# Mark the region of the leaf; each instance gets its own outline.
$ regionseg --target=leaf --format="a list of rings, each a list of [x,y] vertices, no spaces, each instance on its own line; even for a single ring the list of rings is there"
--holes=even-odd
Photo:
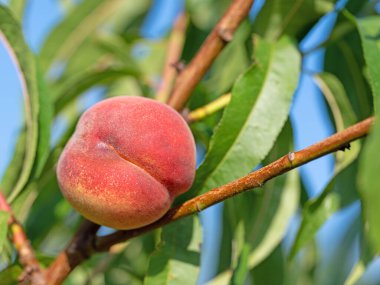
[[[279,188],[279,187],[272,190],[280,193],[272,193],[272,200],[271,202],[272,206],[267,206],[266,215],[262,215],[262,220],[257,219],[256,223],[262,223],[261,231],[265,234],[260,234],[253,230],[253,234],[257,236],[261,236],[261,238],[255,245],[254,249],[249,256],[249,262],[248,264],[249,268],[253,268],[259,264],[278,246],[285,235],[290,221],[297,209],[300,193],[299,176],[297,171],[292,171],[287,176],[283,189]],[[265,205],[261,206],[264,208]]]
[[[352,125],[357,121],[356,116],[353,110],[343,85],[337,77],[332,74],[328,73],[322,73],[314,76],[314,79],[327,101],[334,118],[335,123],[337,131],[341,131],[346,128]]]
[[[360,193],[367,237],[374,252],[377,253],[380,251],[380,221],[380,216],[378,212],[378,206],[380,202],[380,193],[377,186],[380,182],[380,177],[378,171],[380,168],[380,154],[378,146],[380,139],[380,124],[376,122],[367,141],[360,161],[359,178],[359,193]],[[380,16],[375,16],[357,20],[358,27],[363,47],[365,60],[366,60],[371,86],[373,93],[375,110],[377,116],[377,111],[380,110],[380,74],[378,64],[380,61]]]
[[[266,0],[263,7],[257,17],[254,24],[254,31],[265,38],[273,40],[280,38],[282,35],[286,34],[294,36],[299,35],[300,32],[308,31],[317,20],[323,15],[333,10],[335,1],[331,0],[292,0],[288,1],[278,0]]]
[[[23,18],[25,10],[26,4],[27,4],[27,0],[10,0],[9,3],[9,7],[13,13],[14,16],[18,21],[22,23]]]
[[[7,237],[8,227],[8,221],[10,217],[10,215],[8,212],[2,211],[0,209],[0,251],[2,251],[3,247]]]
[[[347,197],[350,193],[356,191],[355,186],[356,179],[355,175],[357,171],[356,167],[347,167],[351,164],[347,163],[345,167],[341,167],[341,169],[336,170],[334,176],[319,196],[308,201],[306,203],[302,211],[301,223],[294,240],[289,255],[289,259],[292,260],[296,255],[299,250],[315,238],[315,236],[320,228],[335,212],[353,202],[354,199]],[[358,156],[360,149],[360,145],[356,145],[351,155],[351,162],[353,162]],[[341,184],[346,181],[352,184],[346,187]]]
[[[333,74],[337,77],[343,85],[349,99],[358,119],[361,120],[366,118],[371,115],[371,97],[370,88],[366,80],[366,76],[362,67],[365,65],[363,54],[360,42],[360,38],[356,29],[354,29],[342,38],[332,44],[328,45],[326,49],[324,66],[326,72]],[[339,16],[338,23],[342,24],[349,22],[348,24],[352,24],[352,20],[348,19],[346,14]]]
[[[261,264],[252,271],[252,284],[286,284],[285,279],[286,281],[286,274],[289,272],[286,272],[286,266],[285,262],[284,253],[280,245],[272,252],[272,253],[268,258],[264,260]]]
[[[380,100],[380,70],[378,65],[378,61],[380,57],[379,53],[380,49],[380,16],[372,16],[356,20],[357,24],[362,43],[364,54],[365,59],[367,64],[370,83],[375,101]]]
[[[248,68],[249,64],[249,56],[246,47],[246,42],[250,35],[251,31],[249,21],[243,22],[235,34],[232,43],[231,41],[213,63],[210,73],[210,77],[205,83],[211,93],[220,94],[228,92],[238,76]]]
[[[36,156],[38,139],[38,118],[40,110],[40,106],[37,82],[36,79],[36,71],[34,59],[23,38],[21,28],[8,9],[4,6],[0,6],[0,39],[4,41],[7,48],[13,59],[18,70],[25,101],[26,138],[28,143],[26,147],[23,167],[16,184],[9,198],[10,202],[21,192],[30,177]]]
[[[222,185],[246,174],[261,162],[272,147],[287,118],[293,94],[297,86],[300,64],[300,57],[294,44],[289,38],[284,38],[277,43],[270,43],[258,40],[255,60],[256,62],[238,79],[233,88],[231,101],[225,111],[219,125],[216,129],[207,154],[205,160],[199,168],[191,191],[181,196],[182,199],[201,194],[215,187]]]
[[[108,64],[116,55],[111,51],[103,50],[99,43],[103,43],[103,38],[122,38],[122,34],[127,34],[128,39],[132,36],[131,38],[138,37],[138,32],[139,26],[133,30],[134,24],[142,21],[141,19],[149,8],[150,4],[150,0],[143,0],[139,1],[124,1],[123,5],[110,17],[107,23],[107,30],[106,34],[101,31],[89,35],[80,42],[78,44],[69,57],[65,58],[63,74],[57,74],[59,78],[68,78],[81,72],[87,71],[94,68],[98,68]],[[123,57],[131,57],[129,49],[123,49]],[[128,67],[134,64],[134,61],[130,61]],[[64,21],[70,21],[70,16]],[[127,41],[126,40],[123,36],[123,41]],[[112,30],[110,34],[108,30]]]
[[[41,50],[40,54],[41,66],[44,71],[48,70],[54,61],[64,61],[69,58],[82,43],[89,36],[103,23],[108,19],[124,5],[124,1],[120,0],[104,1],[106,0],[84,0],[73,9],[61,23],[57,25],[53,31],[46,40]]]
[[[236,284],[236,285],[240,284],[244,284],[247,277],[247,273],[249,272],[249,268],[248,264],[249,256],[251,248],[249,244],[245,242],[242,249],[240,254],[238,263],[235,270],[234,271],[232,277],[231,275],[231,280],[230,284]]]
[[[111,67],[101,71],[87,71],[76,75],[65,81],[61,84],[55,88],[55,112],[57,113],[61,111],[67,104],[71,102],[75,99],[85,91],[96,85],[105,84],[116,81],[118,79],[127,75],[136,76],[140,75],[136,69],[121,68],[117,68]]]
[[[361,260],[359,260],[354,266],[349,274],[346,279],[344,285],[353,285],[357,284],[357,282],[365,272],[365,265],[363,261]]]
[[[302,214],[301,223],[294,240],[290,251],[289,258],[293,259],[298,251],[313,239],[322,225],[337,211],[353,201],[356,197],[356,190],[354,187],[356,180],[356,165],[350,167],[359,155],[361,145],[358,140],[350,144],[350,149],[346,151],[336,153],[336,161],[334,175],[328,184],[324,189],[317,197],[307,201],[303,207]],[[343,129],[353,124],[356,120],[356,116],[348,99],[344,88],[340,81],[334,75],[327,73],[323,73],[315,76],[315,80],[325,97],[332,111],[336,126],[338,131]],[[344,181],[349,181],[350,185],[343,185]]]
[[[2,283],[0,284],[5,285],[14,285],[19,283],[17,281],[20,275],[23,271],[20,265],[13,265],[9,267],[8,267],[1,271],[0,272],[0,279]]]
[[[248,192],[225,201],[224,212],[222,246],[221,244],[222,251],[219,258],[220,262],[219,271],[223,272],[209,284],[227,284],[227,278],[233,284],[244,284],[241,280],[245,280],[250,270],[258,265],[270,255],[273,251],[281,242],[286,232],[290,220],[297,209],[300,197],[300,188],[299,177],[297,171],[293,171],[289,173],[267,182],[262,189]],[[271,162],[279,157],[293,148],[292,142],[293,138],[289,122],[283,129],[276,143],[268,156],[265,160],[265,164]],[[229,257],[229,263],[225,262]],[[231,275],[231,267],[233,271]]]
[[[39,134],[38,139],[36,159],[33,168],[33,174],[34,178],[38,178],[42,175],[42,171],[48,158],[50,151],[50,142],[51,128],[53,117],[53,106],[52,102],[50,98],[51,97],[48,91],[40,69],[37,67],[37,79],[39,99],[40,113],[39,111],[38,122]]]
[[[184,285],[188,284],[191,285],[195,284],[198,276],[200,259],[199,248],[195,248],[200,245],[201,239],[200,235],[198,234],[200,227],[197,217],[191,216],[176,222],[167,226],[162,229],[161,241],[157,249],[150,258],[147,274],[144,281],[144,285],[179,284]]]
[[[17,141],[15,147],[15,149],[13,153],[13,157],[6,170],[2,178],[1,185],[5,195],[9,196],[9,194],[16,184],[19,176],[22,170],[24,160],[24,156],[26,149],[25,144],[26,146],[26,132],[23,128],[18,135]]]

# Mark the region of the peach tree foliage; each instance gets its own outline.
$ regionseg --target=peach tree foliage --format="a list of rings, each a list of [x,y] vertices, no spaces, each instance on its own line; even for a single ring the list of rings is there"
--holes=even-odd
[[[183,113],[184,117],[227,93],[231,94],[229,104],[189,123],[196,142],[206,153],[198,169],[191,189],[174,200],[174,207],[245,175],[256,167],[265,165],[294,150],[294,135],[289,113],[301,75],[309,75],[324,96],[329,112],[329,119],[338,132],[376,113],[380,106],[380,16],[376,14],[373,3],[359,0],[350,0],[343,10],[336,11],[337,17],[330,36],[319,46],[325,48],[324,71],[312,74],[302,66],[302,58],[313,50],[300,51],[299,43],[322,17],[334,10],[335,0],[314,0],[298,1],[266,0],[256,19],[245,19],[233,35],[221,35],[228,43],[193,90]],[[12,159],[1,181],[1,191],[12,208],[14,215],[22,224],[41,265],[46,268],[74,235],[82,219],[63,198],[58,185],[55,169],[59,156],[74,130],[82,111],[80,104],[87,91],[100,86],[104,88],[103,98],[126,95],[155,98],[159,85],[156,78],[163,78],[167,52],[174,41],[170,32],[158,41],[141,38],[139,30],[151,6],[151,1],[84,0],[68,10],[61,22],[54,27],[37,54],[32,53],[25,42],[21,26],[22,20],[29,11],[24,6],[26,1],[11,1],[8,6],[0,5],[0,39],[13,59],[24,90],[24,126],[19,132]],[[216,274],[211,284],[301,284],[307,280],[312,284],[320,280],[328,280],[329,284],[341,284],[359,279],[367,266],[380,250],[380,216],[377,209],[380,202],[379,179],[380,160],[378,146],[380,139],[380,124],[375,124],[368,138],[351,143],[350,150],[334,154],[335,168],[331,179],[318,197],[310,199],[296,169],[265,183],[262,187],[225,200],[221,218],[222,232],[211,233],[221,238]],[[67,284],[195,284],[199,275],[202,239],[202,228],[198,215],[194,214],[110,248],[108,252],[95,254],[87,261],[79,265],[65,280]],[[362,215],[351,221],[342,247],[333,260],[339,261],[347,258],[347,248],[360,236],[360,257],[351,272],[339,264],[319,264],[315,235],[332,215],[357,201],[361,203]],[[185,38],[180,58],[186,65],[195,56],[206,35],[210,33],[229,5],[231,1],[200,1],[186,1],[187,27],[176,32]],[[0,285],[14,284],[24,269],[16,253],[7,224],[9,213],[0,210]],[[291,219],[298,212],[301,221],[288,249],[284,247],[284,241]],[[52,143],[53,126],[58,119],[65,121],[65,131]],[[150,52],[142,56],[134,53],[139,46],[145,46]],[[330,268],[328,272],[314,272],[315,268]],[[60,73],[55,72],[57,65],[64,65]]]

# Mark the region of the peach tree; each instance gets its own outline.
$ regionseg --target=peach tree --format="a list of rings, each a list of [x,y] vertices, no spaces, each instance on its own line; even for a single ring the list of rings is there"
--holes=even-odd
[[[0,284],[196,284],[201,269],[215,271],[208,284],[324,284],[367,284],[361,278],[380,251],[380,215],[377,207],[380,202],[380,151],[380,125],[375,118],[380,107],[380,17],[376,11],[378,1],[349,0],[345,5],[333,0],[265,0],[261,8],[252,0],[189,0],[165,36],[155,40],[141,37],[140,30],[152,6],[151,1],[85,0],[71,5],[63,18],[52,30],[37,53],[33,53],[24,40],[22,24],[28,1],[9,1],[9,5],[0,5],[0,39],[17,71],[24,100],[23,128],[19,131],[12,158],[0,183]],[[289,114],[301,76],[308,76],[320,90],[328,109],[328,118],[337,133],[303,149],[294,149],[294,129]],[[322,264],[319,257],[325,253],[317,246],[316,235],[331,217],[354,203],[360,203],[361,215],[354,219],[333,264]],[[318,196],[309,198],[297,167],[329,154],[334,154],[334,168],[329,182]],[[221,224],[221,230],[210,233],[221,241],[213,264],[201,264],[201,254],[208,250],[202,242],[202,226],[198,213],[222,201],[223,210],[215,222]],[[308,50],[300,49],[300,43],[326,15],[336,15],[332,30],[325,39]],[[325,50],[322,72],[309,72],[302,63],[306,56],[318,50]],[[356,238],[360,244],[359,256],[347,270],[343,261]],[[103,100],[84,112],[83,101],[99,86]],[[206,153],[197,152],[199,165],[195,172],[195,146]],[[64,122],[63,130],[56,129],[59,122]],[[288,229],[296,224],[291,235]]]

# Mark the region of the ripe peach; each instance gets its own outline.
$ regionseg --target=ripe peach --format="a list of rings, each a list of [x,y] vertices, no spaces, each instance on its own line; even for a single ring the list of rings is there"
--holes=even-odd
[[[165,214],[176,196],[188,190],[193,182],[195,171],[195,143],[187,124],[175,110],[154,100],[138,97],[122,96],[105,100],[96,104],[83,114],[72,137],[66,146],[58,161],[57,174],[58,180],[62,193],[75,209],[88,219],[96,223],[118,229],[131,229],[141,227],[157,220]]]

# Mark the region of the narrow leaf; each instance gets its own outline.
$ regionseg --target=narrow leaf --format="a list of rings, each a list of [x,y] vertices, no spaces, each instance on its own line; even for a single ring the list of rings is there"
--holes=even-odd
[[[198,278],[200,257],[199,250],[196,245],[200,246],[201,238],[199,234],[198,234],[200,227],[197,217],[192,216],[162,228],[162,234],[161,241],[157,249],[150,258],[147,274],[144,281],[144,285],[151,285],[149,284],[160,285],[168,284],[173,285],[191,285],[196,284],[197,276]]]
[[[197,175],[191,191],[183,196],[194,195],[203,193],[210,189],[224,184],[246,174],[259,164],[268,153],[272,147],[287,118],[293,94],[297,85],[300,66],[300,57],[295,45],[289,38],[284,38],[277,43],[269,43],[258,39],[255,62],[236,83],[232,91],[232,100],[226,109],[219,125],[216,129],[205,160],[197,171]]]
[[[314,238],[321,226],[337,211],[347,205],[348,202],[352,202],[352,192],[357,192],[353,187],[355,182],[351,184],[351,187],[343,187],[342,183],[345,181],[352,181],[355,177],[356,167],[349,167],[359,155],[361,144],[357,141],[350,144],[350,149],[343,152],[336,153],[336,159],[335,172],[333,177],[320,195],[306,202],[302,211],[302,216],[301,223],[290,251],[289,259],[294,258],[297,252]],[[315,76],[315,80],[325,97],[331,109],[337,129],[341,130],[351,125],[356,122],[356,117],[343,86],[337,77],[328,73],[324,73]]]
[[[20,22],[22,23],[23,18],[25,9],[27,2],[27,0],[10,0],[9,3],[9,7],[13,13],[14,17]]]
[[[372,90],[375,101],[380,99],[380,69],[378,64],[380,56],[379,54],[380,48],[380,38],[379,34],[380,30],[380,16],[372,16],[357,20],[358,29],[361,39],[364,52],[364,56],[367,64],[369,77]]]
[[[264,234],[251,253],[249,257],[249,261],[248,265],[251,269],[261,263],[265,258],[269,256],[272,252],[280,243],[284,237],[288,228],[289,222],[293,216],[297,209],[300,195],[299,175],[297,171],[293,171],[288,174],[283,189],[273,189],[279,192],[279,201],[277,207],[274,209],[268,209],[270,219],[267,224],[265,224]],[[253,235],[258,235],[258,233],[254,231]],[[276,194],[272,194],[273,196],[277,196]]]
[[[324,66],[326,72],[334,74],[344,87],[356,115],[359,120],[364,119],[371,115],[371,103],[372,99],[369,85],[366,80],[365,70],[362,68],[365,64],[359,35],[356,29],[352,29],[350,32],[346,33],[343,37],[327,46],[326,50]],[[341,24],[353,25],[352,20],[348,20],[346,16],[340,15],[337,21]],[[338,29],[339,25],[337,25],[335,29]]]
[[[63,61],[69,58],[88,36],[92,34],[97,29],[99,25],[103,23],[113,15],[125,2],[121,0],[104,1],[106,0],[86,0],[77,5],[60,24],[53,31],[46,40],[41,50],[40,57],[42,70],[47,70],[54,61]]]
[[[55,88],[55,93],[54,97],[55,101],[55,112],[57,113],[63,109],[67,104],[71,102],[84,92],[94,86],[101,84],[107,84],[115,81],[125,76],[138,76],[139,74],[137,70],[132,68],[115,68],[111,67],[101,71],[87,71],[76,75],[65,81],[61,84]]]
[[[7,237],[8,225],[8,221],[10,217],[10,215],[9,213],[4,211],[0,211],[0,253],[2,250]]]
[[[0,5],[0,38],[5,44],[17,67],[25,101],[25,111],[27,146],[26,145],[23,167],[16,185],[15,186],[9,199],[11,201],[19,194],[26,184],[31,174],[36,155],[38,139],[38,118],[40,107],[39,102],[39,98],[34,59],[25,42],[22,35],[22,31],[20,26],[6,7]]]
[[[357,120],[356,116],[353,110],[343,85],[340,81],[335,75],[328,73],[322,73],[314,76],[314,79],[327,101],[334,118],[335,123],[337,131],[341,131],[346,128],[354,124]]]
[[[380,132],[380,125],[377,120],[367,141],[360,161],[359,178],[359,190],[362,202],[362,209],[364,217],[367,237],[375,253],[380,253],[380,216],[378,210],[378,206],[380,203],[380,193],[377,188],[380,182],[380,178],[378,170],[380,169],[380,154],[379,150]],[[380,109],[380,72],[378,64],[380,61],[380,39],[379,35],[380,27],[380,16],[362,18],[357,21],[363,47],[364,51],[364,56],[367,64],[370,81],[374,99],[375,115]]]

